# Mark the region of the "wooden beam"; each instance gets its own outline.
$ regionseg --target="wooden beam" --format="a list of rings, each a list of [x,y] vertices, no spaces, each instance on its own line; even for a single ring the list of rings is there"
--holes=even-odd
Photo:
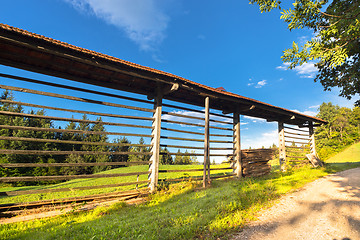
[[[235,173],[237,178],[241,178],[243,174],[243,165],[241,156],[240,129],[240,114],[238,113],[234,113],[233,118],[233,124],[234,128],[233,135],[233,146],[235,165],[236,166]]]
[[[311,121],[309,124],[309,128],[310,144],[310,153],[315,156],[317,156],[316,148],[315,143],[315,135],[314,131],[313,124]]]
[[[209,105],[210,105],[209,101],[209,97],[206,97],[205,100],[205,122],[204,141],[204,160],[203,179],[203,187],[206,187],[210,182],[210,167],[209,165],[210,161],[209,157],[210,153],[209,139],[210,135],[209,133],[210,128],[209,121]],[[207,173],[208,171],[208,175]]]
[[[180,86],[180,84],[178,83],[174,83],[169,86],[162,87],[163,89],[161,90],[162,94],[163,97],[169,94],[178,90]],[[151,93],[147,95],[147,99],[149,100],[153,100],[155,97],[156,93]]]
[[[281,171],[285,171],[286,169],[286,152],[285,142],[284,127],[284,123],[282,122],[278,122],[278,127],[279,145],[279,160]]]
[[[151,153],[152,153],[150,160],[151,163],[149,167],[150,174],[149,175],[150,185],[149,183],[150,192],[154,192],[157,190],[158,178],[159,171],[160,151],[160,144],[161,124],[162,102],[162,94],[160,90],[158,88],[158,92],[154,102],[154,109],[155,111],[153,117],[154,118],[152,126],[153,126],[152,135],[151,145],[152,145]]]

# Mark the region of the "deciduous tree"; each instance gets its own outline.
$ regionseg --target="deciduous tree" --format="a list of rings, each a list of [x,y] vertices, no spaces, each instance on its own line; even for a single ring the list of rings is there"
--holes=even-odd
[[[275,0],[249,0],[251,4],[259,4],[261,12],[267,12],[278,8],[281,12],[281,17],[288,25],[289,30],[300,28],[307,28],[314,31],[314,36],[299,47],[298,43],[293,42],[292,47],[284,51],[282,58],[284,62],[290,63],[289,68],[294,68],[307,62],[315,61],[319,71],[315,79],[321,83],[325,90],[331,90],[332,87],[340,87],[340,95],[351,100],[351,97],[360,93],[360,22],[360,0],[292,0],[292,8],[284,9],[285,1]],[[360,101],[357,101],[356,105],[360,105]]]

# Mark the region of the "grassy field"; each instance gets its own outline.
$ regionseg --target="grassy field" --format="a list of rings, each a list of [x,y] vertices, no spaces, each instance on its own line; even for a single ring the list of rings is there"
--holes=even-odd
[[[343,151],[336,155],[330,158],[325,162],[329,163],[334,163],[353,162],[360,162],[360,142],[353,145],[352,145]]]
[[[0,196],[0,204],[7,203],[15,203],[35,201],[55,199],[70,197],[76,197],[89,195],[106,193],[111,192],[131,190],[135,188],[133,184],[132,186],[126,186],[105,188],[85,190],[78,190],[63,192],[32,194],[13,196]],[[32,190],[67,188],[71,188],[89,186],[94,186],[116,184],[130,182],[137,182],[137,176],[127,176],[125,177],[99,178],[97,179],[77,179],[53,185],[34,186],[12,187],[4,185],[0,188],[1,192],[9,191]],[[181,172],[159,173],[159,179],[164,179],[185,178],[189,177],[202,176],[202,171],[194,171],[192,172]],[[147,172],[149,167],[145,164],[140,166],[133,166],[114,169],[100,173],[103,174],[125,173],[138,172]],[[203,169],[203,165],[163,165],[158,168],[161,170],[182,170]],[[217,175],[231,172],[232,170],[227,169],[225,170],[217,170],[211,171],[211,174]],[[219,165],[212,165],[211,168],[225,168],[230,166],[227,164],[223,164]],[[139,181],[147,180],[148,177],[146,173],[145,175],[139,175]],[[146,184],[141,184],[139,188],[148,186]]]
[[[72,213],[48,219],[0,225],[0,238],[5,239],[208,239],[227,238],[231,233],[238,231],[250,221],[256,219],[256,215],[259,210],[271,206],[281,195],[293,191],[318,178],[334,172],[360,166],[360,162],[348,163],[344,162],[330,163],[324,168],[313,169],[308,166],[297,169],[292,169],[285,173],[275,171],[266,177],[256,178],[217,180],[213,181],[210,188],[204,189],[200,188],[201,182],[186,182],[170,185],[169,188],[150,196],[146,204],[135,206],[129,206],[123,203],[117,204],[107,208],[100,208],[86,212]],[[354,155],[355,159],[360,159],[360,153]]]

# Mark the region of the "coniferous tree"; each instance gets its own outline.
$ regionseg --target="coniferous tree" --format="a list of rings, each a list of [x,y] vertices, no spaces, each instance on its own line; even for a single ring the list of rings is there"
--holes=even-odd
[[[162,148],[160,152],[160,164],[169,165],[170,165],[174,164],[173,159],[169,152],[167,148],[165,147],[166,148]]]
[[[127,145],[132,143],[125,137],[121,137],[123,138],[118,138],[114,140],[114,143],[120,144],[116,146],[111,146],[110,149],[111,152],[130,152],[131,148],[131,147]],[[117,155],[113,154],[115,155],[111,155],[109,160],[112,162],[128,162],[129,160],[129,155],[127,154],[121,155]]]

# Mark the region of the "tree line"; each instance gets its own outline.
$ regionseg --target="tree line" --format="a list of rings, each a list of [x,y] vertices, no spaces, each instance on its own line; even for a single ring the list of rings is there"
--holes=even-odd
[[[102,121],[101,117],[96,119],[97,123],[90,124],[85,121],[81,122],[71,121],[63,128],[69,130],[79,130],[83,132],[59,132],[49,130],[62,128],[55,125],[53,120],[49,119],[29,117],[4,115],[0,114],[0,125],[42,128],[46,130],[39,131],[20,129],[12,129],[0,128],[0,136],[8,137],[70,141],[84,142],[90,144],[83,144],[63,143],[52,141],[41,141],[0,140],[0,149],[30,150],[49,151],[71,151],[75,153],[64,155],[38,155],[2,154],[0,158],[0,163],[83,163],[106,162],[123,162],[146,161],[150,161],[150,147],[138,145],[145,145],[145,141],[142,137],[136,145],[131,147],[131,141],[125,137],[118,137],[111,141],[106,134],[98,134],[100,132],[105,132],[106,130]],[[14,168],[4,168],[0,167],[0,177],[21,176],[40,176],[66,174],[66,175],[83,174],[91,174],[111,169],[119,166],[80,166],[76,167],[54,167]],[[187,150],[183,156],[178,149],[178,154],[173,158],[170,154],[167,148],[161,148],[160,164],[191,164],[196,162],[196,157],[192,156],[187,156]],[[16,104],[5,102],[0,102],[0,110],[3,111],[21,113],[25,113],[24,107]],[[6,100],[14,101],[13,93],[9,91],[4,91],[1,95],[1,99]],[[97,154],[82,155],[76,154],[76,151],[109,152],[107,155]],[[31,109],[27,114],[45,116],[45,110],[39,110],[35,111]],[[110,154],[113,152],[125,152],[130,153],[125,155]],[[82,120],[88,120],[87,116],[83,115]],[[97,134],[91,134],[96,131]]]
[[[328,124],[317,127],[315,132],[317,151],[321,159],[325,160],[335,154],[341,151],[348,146],[357,142],[360,140],[360,107],[349,108],[345,107],[340,107],[329,102],[330,103],[323,103],[320,105],[319,112],[316,116],[328,122]]]

